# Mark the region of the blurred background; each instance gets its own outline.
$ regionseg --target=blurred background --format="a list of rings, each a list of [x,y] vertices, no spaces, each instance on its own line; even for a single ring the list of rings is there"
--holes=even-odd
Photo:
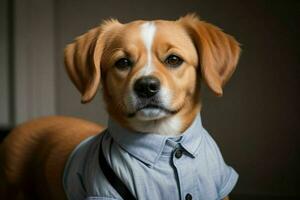
[[[97,25],[104,19],[114,17],[124,23],[137,19],[168,19],[173,20],[189,12],[196,12],[203,19],[220,27],[226,32],[236,37],[242,46],[242,54],[236,71],[226,87],[222,98],[215,97],[207,88],[203,88],[203,102],[202,119],[205,126],[218,143],[226,161],[236,169],[240,175],[239,181],[233,192],[232,199],[300,199],[300,135],[300,94],[300,1],[253,0],[249,1],[229,0],[225,1],[211,0],[155,0],[149,1],[141,0],[10,0],[0,0],[0,138],[3,139],[10,129],[23,122],[38,117],[48,115],[65,115],[74,116],[106,124],[107,115],[100,92],[90,104],[84,105],[80,104],[80,95],[66,75],[63,65],[63,47],[77,36]]]

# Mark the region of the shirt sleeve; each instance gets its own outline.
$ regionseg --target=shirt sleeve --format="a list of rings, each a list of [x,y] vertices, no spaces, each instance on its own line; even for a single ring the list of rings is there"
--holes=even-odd
[[[224,163],[221,181],[219,189],[219,199],[222,199],[229,195],[230,193],[233,189],[236,184],[238,179],[238,175],[236,171],[231,167],[227,165]]]
[[[69,176],[69,180],[68,178],[67,180],[69,184],[66,185],[64,189],[65,189],[65,193],[67,197],[68,200],[84,200],[86,197],[86,192],[83,186],[82,182],[82,178],[80,174],[78,173],[75,175]]]
[[[226,164],[223,158],[220,150],[215,141],[209,135],[209,140],[211,151],[210,155],[213,161],[212,163],[213,163],[211,167],[214,171],[213,172],[215,181],[218,191],[218,199],[222,199],[229,195],[235,186],[238,180],[238,175],[236,171],[231,167]]]
[[[82,200],[86,198],[86,189],[84,185],[83,174],[83,164],[85,164],[85,159],[87,159],[86,152],[87,152],[89,143],[92,141],[93,137],[89,137],[80,143],[73,151],[70,155],[67,162],[65,166],[63,177],[63,185],[65,193],[67,197],[67,199],[72,200]]]

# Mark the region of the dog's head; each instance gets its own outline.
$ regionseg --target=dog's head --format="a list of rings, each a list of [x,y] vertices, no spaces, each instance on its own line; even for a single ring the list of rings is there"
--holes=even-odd
[[[68,45],[65,50],[65,63],[68,73],[76,87],[82,93],[82,103],[89,102],[95,95],[100,82],[104,90],[104,97],[110,116],[123,125],[131,129],[143,132],[153,132],[161,134],[179,134],[189,126],[200,109],[200,91],[201,79],[205,80],[209,88],[219,97],[223,94],[222,88],[234,71],[239,57],[240,50],[238,42],[231,36],[223,32],[219,28],[200,20],[195,15],[188,15],[176,21],[166,21],[162,20],[150,21],[135,21],[124,25],[115,20],[110,20],[84,34],[76,39],[74,43]]]

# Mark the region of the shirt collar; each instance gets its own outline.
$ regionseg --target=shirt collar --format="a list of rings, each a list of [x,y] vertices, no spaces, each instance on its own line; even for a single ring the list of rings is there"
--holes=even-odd
[[[126,151],[130,154],[148,165],[153,166],[159,158],[163,151],[166,145],[167,141],[176,139],[176,142],[194,158],[197,154],[197,150],[201,142],[202,134],[204,130],[202,126],[200,114],[198,114],[195,118],[193,122],[188,129],[179,136],[176,137],[172,136],[163,136],[158,134],[152,133],[146,133],[136,132],[123,127],[116,122],[110,118],[108,122],[108,130],[113,139],[117,143]]]

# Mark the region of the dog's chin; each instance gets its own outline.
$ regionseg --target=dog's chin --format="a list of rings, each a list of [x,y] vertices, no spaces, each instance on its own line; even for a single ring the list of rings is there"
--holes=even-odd
[[[158,108],[145,108],[136,112],[135,117],[138,120],[143,121],[147,121],[158,120],[165,117],[169,115],[165,110]]]
[[[136,107],[134,112],[129,112],[127,115],[128,118],[133,120],[136,121],[156,121],[169,116],[176,114],[179,110],[173,110],[161,105],[157,104],[147,104],[149,105],[142,106],[138,106]]]

